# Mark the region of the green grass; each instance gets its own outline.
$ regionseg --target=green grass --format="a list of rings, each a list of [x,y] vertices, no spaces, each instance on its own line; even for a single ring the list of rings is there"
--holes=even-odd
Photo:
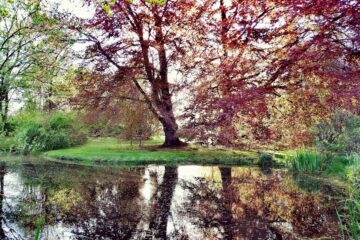
[[[321,170],[321,156],[318,154],[312,151],[306,150],[299,150],[293,154],[289,154],[288,159],[288,165],[289,163],[291,169],[295,172],[309,172],[309,173],[313,172],[317,172]]]
[[[325,167],[324,174],[328,176],[336,177],[346,180],[347,169],[351,164],[351,159],[348,158],[344,156],[333,156],[326,166]]]
[[[36,226],[37,224],[37,226],[35,234],[34,240],[39,240],[40,238],[42,225],[44,224],[44,219],[42,216],[37,222]]]
[[[140,148],[138,144],[130,145],[130,142],[126,141],[117,142],[119,141],[114,138],[98,138],[89,140],[85,145],[79,147],[64,149],[50,151],[43,154],[46,157],[59,160],[79,162],[85,164],[119,164],[134,165],[154,163],[163,164],[195,163],[202,164],[227,164],[236,165],[256,163],[257,157],[257,153],[253,152],[245,152],[233,150],[215,149],[189,147],[177,149],[158,148],[162,142],[161,140],[153,140],[145,141],[144,147]]]

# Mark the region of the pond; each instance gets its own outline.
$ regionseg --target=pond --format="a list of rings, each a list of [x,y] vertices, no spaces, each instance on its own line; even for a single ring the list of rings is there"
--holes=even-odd
[[[302,177],[294,177],[283,169],[263,170],[253,167],[196,166],[165,166],[151,165],[140,167],[93,167],[67,164],[37,159],[9,160],[2,159],[0,163],[0,214],[1,218],[0,239],[33,239],[38,225],[41,229],[41,239],[218,239],[340,239],[335,209],[337,200],[333,197],[336,192],[330,186],[314,180],[309,181]]]

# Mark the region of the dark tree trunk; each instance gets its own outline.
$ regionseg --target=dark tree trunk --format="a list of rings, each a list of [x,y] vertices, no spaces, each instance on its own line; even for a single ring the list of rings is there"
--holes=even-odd
[[[176,135],[176,131],[172,130],[173,129],[164,128],[165,136],[165,140],[163,146],[166,147],[170,147],[183,146],[184,144]]]
[[[56,106],[54,102],[51,98],[53,97],[53,90],[52,83],[50,83],[50,87],[48,91],[46,102],[45,106],[44,107],[46,111],[51,112],[56,108]]]
[[[184,145],[184,143],[180,141],[181,140],[177,137],[177,133],[178,127],[175,119],[171,112],[169,112],[169,113],[160,119],[161,124],[162,124],[165,137],[165,141],[163,145],[165,147],[173,147],[180,146]]]

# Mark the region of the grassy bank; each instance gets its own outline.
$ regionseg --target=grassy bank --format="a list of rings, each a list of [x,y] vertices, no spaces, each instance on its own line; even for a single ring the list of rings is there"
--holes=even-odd
[[[89,140],[86,144],[79,147],[56,150],[50,151],[43,154],[46,157],[59,160],[79,162],[85,164],[119,164],[134,165],[155,163],[162,164],[175,164],[184,163],[207,164],[216,164],[237,165],[257,163],[258,154],[254,152],[248,152],[232,150],[216,149],[210,149],[190,146],[185,148],[175,149],[160,148],[162,141],[160,140],[153,140],[145,141],[143,147],[139,147],[136,142],[132,147],[129,141],[119,141],[114,138],[98,138]]]

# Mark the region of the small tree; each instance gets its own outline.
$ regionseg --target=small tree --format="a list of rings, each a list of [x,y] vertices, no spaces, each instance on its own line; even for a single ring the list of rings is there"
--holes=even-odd
[[[120,137],[130,141],[132,146],[133,140],[139,140],[139,146],[142,146],[143,141],[148,139],[155,133],[159,130],[159,125],[154,117],[144,104],[132,104],[124,107],[127,109],[123,111],[121,117],[120,117],[122,125],[124,125],[124,129],[121,134]]]

